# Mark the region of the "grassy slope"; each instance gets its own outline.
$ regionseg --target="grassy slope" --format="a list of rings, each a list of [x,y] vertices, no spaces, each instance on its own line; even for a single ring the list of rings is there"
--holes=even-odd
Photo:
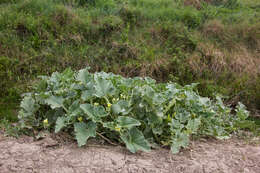
[[[0,0],[0,98],[0,118],[5,117],[12,119],[13,110],[18,104],[9,105],[19,100],[19,94],[27,90],[29,85],[38,75],[51,73],[55,71],[60,71],[68,67],[75,69],[91,66],[93,71],[110,71],[127,76],[150,76],[160,81],[166,81],[171,80],[183,84],[194,82],[200,82],[199,92],[205,96],[214,96],[215,92],[229,96],[227,103],[234,104],[238,101],[243,101],[251,110],[260,109],[260,80],[260,56],[259,52],[260,42],[260,4],[258,0],[231,0],[227,2],[223,0],[204,0],[209,3],[202,3],[202,0],[183,1],[173,0],[59,0]],[[81,2],[80,6],[77,1]]]

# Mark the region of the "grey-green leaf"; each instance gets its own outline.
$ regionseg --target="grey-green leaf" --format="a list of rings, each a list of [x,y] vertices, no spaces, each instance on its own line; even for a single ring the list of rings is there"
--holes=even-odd
[[[66,126],[66,117],[62,116],[64,117],[58,117],[56,121],[55,129],[55,133],[58,133],[60,130]]]
[[[103,127],[107,128],[111,130],[115,130],[116,124],[115,122],[105,122],[107,123],[103,123]]]
[[[92,122],[88,122],[87,124],[83,122],[75,123],[74,125],[74,129],[76,138],[78,145],[78,146],[82,146],[85,145],[89,137],[95,137],[96,135],[96,129],[97,127],[95,123],[91,121]]]
[[[100,77],[96,77],[98,78],[95,78],[96,86],[95,84],[95,89],[96,91],[95,96],[99,97],[103,97],[109,95],[113,95],[115,93],[115,89],[111,81],[104,79]]]
[[[90,68],[84,68],[86,69],[79,70],[78,74],[76,78],[76,79],[84,84],[86,84],[92,79],[92,75],[90,74],[88,70]]]
[[[135,127],[128,130],[130,131],[120,135],[121,139],[123,140],[126,145],[127,148],[133,153],[137,152],[139,150],[146,151],[146,152],[150,151],[150,146],[149,142],[145,139],[143,133],[140,131]]]
[[[133,108],[129,107],[129,103],[127,101],[121,100],[120,101],[112,105],[112,109],[113,113],[118,115],[118,114],[122,113],[120,114],[125,115],[129,114],[129,113],[132,109]]]
[[[94,94],[94,91],[90,90],[86,90],[84,91],[83,91],[81,95],[81,99],[84,101],[89,101],[87,100],[91,99]]]
[[[60,96],[51,96],[45,100],[46,104],[50,105],[52,109],[59,108],[63,106],[64,98]]]
[[[188,123],[186,127],[189,131],[190,133],[195,134],[197,131],[201,123],[201,122],[200,118],[195,118],[197,119],[192,119],[188,121]]]
[[[33,113],[37,110],[38,106],[39,105],[36,105],[35,101],[32,97],[28,96],[26,96],[22,101],[20,106],[28,113]]]
[[[179,130],[183,129],[184,125],[179,122],[179,120],[172,119],[172,128],[175,129],[179,129]]]
[[[83,112],[81,108],[80,107],[80,100],[75,100],[71,105],[68,110],[70,116],[73,117],[71,116],[76,116],[82,114]]]
[[[249,111],[247,111],[245,106],[241,103],[239,102],[237,106],[236,107],[236,113],[239,119],[242,120],[246,120],[249,116]]]
[[[80,107],[89,118],[93,120],[92,121],[96,122],[100,122],[102,117],[103,117],[107,116],[107,112],[105,110],[103,106],[94,106],[90,104],[81,104]]]
[[[121,127],[127,128],[129,129],[135,126],[140,126],[141,124],[139,121],[133,118],[126,116],[119,116],[117,119],[118,125]]]
[[[171,148],[172,153],[174,154],[178,153],[181,147],[187,147],[189,143],[189,135],[184,133],[178,133],[173,137],[172,141]]]

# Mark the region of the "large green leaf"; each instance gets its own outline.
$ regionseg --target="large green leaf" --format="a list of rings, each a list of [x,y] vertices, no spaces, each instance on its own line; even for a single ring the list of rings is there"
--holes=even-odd
[[[96,129],[97,127],[95,123],[91,121],[87,123],[87,124],[83,122],[79,122],[74,124],[74,129],[76,138],[78,145],[78,146],[82,146],[85,145],[89,137],[95,137],[96,135]]]
[[[187,147],[189,143],[189,135],[184,133],[178,132],[172,139],[171,150],[173,154],[174,154],[178,153],[181,147]]]
[[[60,130],[66,126],[66,117],[62,116],[64,117],[58,117],[56,121],[55,129],[55,133],[58,133]]]
[[[22,108],[19,112],[18,117],[20,120],[20,124],[21,122],[22,127],[26,127],[31,128],[32,125],[36,125],[34,124],[26,125],[26,121],[31,121],[34,117],[34,113],[38,110],[39,106],[34,99],[30,96],[25,96],[20,105],[21,109]]]
[[[111,130],[115,130],[116,126],[116,123],[114,122],[105,122],[107,123],[102,123],[103,127],[107,128]]]
[[[188,121],[188,123],[186,127],[189,132],[189,133],[194,134],[196,133],[201,123],[201,122],[200,118],[195,118],[197,119],[192,119]]]
[[[140,131],[135,127],[134,127],[129,130],[129,131],[124,133],[120,135],[121,139],[123,140],[126,145],[127,148],[133,153],[137,152],[139,150],[146,151],[150,151],[150,146],[149,142],[145,139],[143,133]]]
[[[56,72],[52,73],[52,74],[48,81],[49,86],[55,88],[60,86],[60,82],[61,74],[57,72]]]
[[[165,99],[162,94],[155,94],[153,98],[153,104],[158,105],[160,105],[164,103],[165,101]]]
[[[88,101],[93,98],[94,95],[95,97],[96,90],[95,92],[94,82],[92,79],[91,81],[86,84],[88,85],[85,85],[85,89],[82,91],[81,95],[81,99],[84,101]]]
[[[121,100],[116,103],[112,105],[112,109],[113,113],[118,115],[119,114],[125,115],[129,114],[129,113],[132,109],[129,105],[129,103],[127,101]]]
[[[126,116],[120,116],[117,118],[117,122],[120,127],[127,128],[129,129],[135,126],[140,126],[141,124],[139,121],[133,118]]]
[[[241,103],[239,102],[237,106],[236,107],[236,113],[239,119],[242,120],[246,120],[249,116],[249,111],[246,110],[245,106]]]
[[[92,75],[90,74],[88,70],[90,68],[84,68],[86,69],[79,70],[78,74],[77,75],[76,79],[84,84],[86,84],[92,79]]]
[[[84,101],[86,101],[90,100],[93,96],[95,92],[94,90],[87,90],[83,91],[81,95],[81,99]]]
[[[148,121],[149,126],[150,125],[157,124],[161,124],[162,123],[162,119],[159,115],[158,117],[157,114],[153,112],[150,113],[149,112],[147,117]]]
[[[181,122],[183,124],[185,124],[191,117],[190,113],[185,110],[181,110],[181,111],[176,113],[175,118]]]
[[[58,118],[58,117],[62,117],[66,115],[65,114],[62,108],[58,108],[60,109],[51,109],[46,112],[45,116],[48,120],[48,123],[51,124],[56,124],[56,122]]]
[[[63,107],[64,98],[60,96],[51,96],[45,100],[46,104],[50,105],[52,109]]]
[[[147,117],[148,123],[149,126],[151,127],[153,134],[160,134],[158,135],[162,134],[163,131],[162,118],[156,115],[156,113],[152,112],[153,113],[149,113]]]
[[[174,129],[176,129],[180,130],[184,128],[184,125],[179,122],[181,121],[173,119],[172,120],[172,126],[170,126]]]
[[[107,116],[107,112],[105,110],[103,106],[94,106],[90,104],[81,104],[80,107],[84,112],[92,121],[96,122],[100,122],[102,117],[103,117]]]
[[[76,100],[70,105],[72,106],[70,106],[68,111],[69,111],[70,116],[76,116],[81,114],[82,113],[83,113],[82,109],[80,107],[80,100],[78,100],[80,99]]]
[[[104,79],[100,77],[96,77],[98,78],[95,78],[95,82],[96,82],[95,88],[96,92],[95,91],[95,96],[99,97],[103,97],[109,95],[113,95],[115,93],[115,89],[111,81]]]
[[[20,107],[24,109],[27,113],[31,113],[31,114],[35,112],[38,108],[40,106],[38,106],[33,98],[29,96],[26,96],[22,101]]]

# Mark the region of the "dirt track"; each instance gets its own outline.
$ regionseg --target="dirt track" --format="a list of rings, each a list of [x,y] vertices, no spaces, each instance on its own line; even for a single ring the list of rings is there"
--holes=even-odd
[[[164,149],[154,150],[149,153],[145,153],[141,152],[136,154],[131,154],[123,147],[106,146],[96,144],[83,148],[79,148],[73,143],[58,145],[60,143],[51,138],[47,137],[39,141],[34,141],[29,137],[24,137],[17,139],[7,138],[0,134],[0,173],[7,173],[17,172],[22,173],[37,172],[50,173],[71,173],[75,172],[79,173],[92,172],[118,172],[122,173],[127,172],[131,172],[135,173],[142,172],[156,173],[167,172],[195,173],[206,172],[219,173],[217,172],[234,173],[242,172],[251,173],[260,173],[260,145],[247,145],[237,139],[226,141],[218,141],[214,140],[200,141],[193,142],[190,148],[177,155],[172,155],[168,150]]]

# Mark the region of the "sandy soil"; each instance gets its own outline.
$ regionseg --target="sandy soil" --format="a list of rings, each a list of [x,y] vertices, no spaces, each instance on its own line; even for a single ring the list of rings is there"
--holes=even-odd
[[[14,172],[25,173],[35,172],[50,173],[67,173],[104,172],[113,173],[117,172],[124,173],[130,172],[135,173],[143,172],[156,173],[172,172],[181,173],[211,173],[237,173],[241,172],[250,173],[260,173],[260,147],[259,143],[254,145],[245,144],[245,142],[235,139],[226,141],[208,140],[203,140],[192,142],[190,148],[181,152],[177,155],[173,155],[166,149],[158,149],[148,153],[140,152],[136,154],[129,153],[124,147],[118,146],[111,146],[98,144],[94,142],[83,148],[78,148],[74,142],[61,142],[56,138],[46,136],[43,140],[35,141],[30,137],[22,137],[18,139],[4,137],[0,133],[0,173],[10,173]]]

